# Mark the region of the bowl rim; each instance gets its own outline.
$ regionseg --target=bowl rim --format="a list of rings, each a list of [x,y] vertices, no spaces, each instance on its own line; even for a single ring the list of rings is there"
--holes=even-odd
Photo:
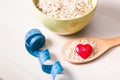
[[[45,16],[52,19],[57,20],[63,21],[66,20],[64,21],[69,20],[73,20],[78,19],[84,17],[89,14],[96,9],[98,2],[98,0],[93,0],[95,1],[95,5],[93,7],[87,14],[73,18],[57,18],[51,17],[45,14],[41,11],[39,9],[36,5],[35,1],[38,1],[36,0],[32,0],[33,3],[35,8],[37,8],[38,11]]]

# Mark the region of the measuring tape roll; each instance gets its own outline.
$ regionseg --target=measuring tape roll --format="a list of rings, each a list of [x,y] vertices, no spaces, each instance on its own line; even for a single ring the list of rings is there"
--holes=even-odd
[[[55,80],[56,75],[63,72],[64,69],[63,68],[59,61],[56,61],[53,65],[49,65],[43,64],[48,60],[50,60],[50,54],[48,49],[42,50],[39,49],[42,48],[44,46],[45,42],[45,36],[37,29],[33,29],[29,31],[28,32],[25,37],[25,46],[28,52],[33,56],[39,59],[39,61],[41,65],[42,70],[46,73],[49,74],[51,74],[53,80]]]

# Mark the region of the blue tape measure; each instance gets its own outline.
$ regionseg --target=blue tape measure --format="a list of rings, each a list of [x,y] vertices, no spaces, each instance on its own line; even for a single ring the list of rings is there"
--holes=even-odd
[[[48,49],[42,50],[39,49],[42,48],[44,46],[45,42],[45,36],[37,29],[33,29],[29,31],[28,32],[25,37],[25,46],[28,52],[35,57],[38,58],[41,65],[42,70],[46,73],[49,74],[51,74],[53,80],[55,80],[56,75],[63,72],[64,69],[63,68],[59,61],[56,61],[53,65],[49,65],[43,64],[48,60],[50,60],[50,56],[49,51]]]

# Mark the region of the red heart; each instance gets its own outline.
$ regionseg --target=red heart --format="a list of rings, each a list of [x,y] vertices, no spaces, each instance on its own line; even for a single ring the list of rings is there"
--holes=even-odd
[[[79,56],[80,56],[84,59],[88,58],[91,54],[93,50],[92,46],[89,44],[84,44],[86,45],[80,44],[78,44],[75,49],[75,50]]]

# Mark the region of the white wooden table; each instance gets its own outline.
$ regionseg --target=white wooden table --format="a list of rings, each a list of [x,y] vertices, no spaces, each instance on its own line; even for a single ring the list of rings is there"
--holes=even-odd
[[[80,65],[76,65],[69,63],[64,59],[63,58],[61,54],[61,49],[64,43],[69,40],[72,39],[84,36],[95,37],[107,38],[116,36],[120,35],[120,0],[99,0],[96,12],[90,23],[81,31],[73,35],[67,36],[60,36],[55,34],[47,29],[41,25],[39,21],[34,12],[33,7],[32,0],[0,0],[0,52],[0,80],[51,80],[51,76],[42,72],[37,58],[35,58],[28,53],[25,49],[24,44],[24,38],[27,31],[33,28],[37,28],[41,30],[41,32],[45,35],[47,40],[46,43],[45,48],[49,48],[52,58],[53,61],[59,60],[62,64],[65,69],[65,71],[61,74],[57,76],[56,80],[120,80],[120,46],[114,48],[105,53],[105,54],[98,59],[90,63]]]

